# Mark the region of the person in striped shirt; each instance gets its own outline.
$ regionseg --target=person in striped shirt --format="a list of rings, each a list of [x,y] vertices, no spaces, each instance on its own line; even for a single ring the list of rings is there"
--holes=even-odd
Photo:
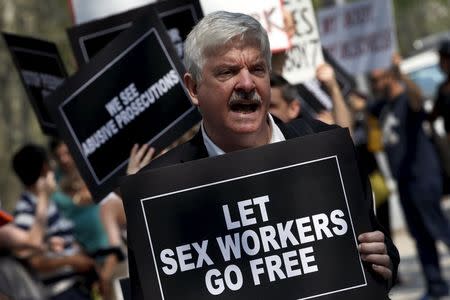
[[[31,268],[35,270],[44,284],[49,298],[53,300],[64,299],[90,299],[89,291],[83,288],[79,283],[80,276],[94,271],[94,260],[82,253],[73,236],[73,224],[62,216],[53,202],[49,201],[48,205],[46,229],[44,236],[44,242],[56,237],[62,241],[59,251],[49,250],[36,253],[26,258]],[[22,147],[13,157],[12,163],[14,171],[24,186],[24,191],[17,202],[14,214],[14,224],[22,230],[29,231],[37,220],[35,216],[38,205],[41,201],[48,201],[51,192],[41,187],[42,177],[48,182],[54,180],[54,174],[50,168],[48,156],[44,148],[33,144],[29,144]]]

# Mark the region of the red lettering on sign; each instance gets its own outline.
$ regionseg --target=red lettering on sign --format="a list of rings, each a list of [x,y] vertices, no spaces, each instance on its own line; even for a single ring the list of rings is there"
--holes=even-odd
[[[275,7],[268,10],[264,10],[260,12],[256,12],[251,14],[250,15],[260,22],[269,34],[273,32],[274,31],[284,31],[284,24],[277,24],[273,19],[273,15],[276,9]]]

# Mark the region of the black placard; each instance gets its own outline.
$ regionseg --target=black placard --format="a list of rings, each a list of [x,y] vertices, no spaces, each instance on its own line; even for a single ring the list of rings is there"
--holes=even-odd
[[[155,14],[148,13],[149,17],[136,21],[134,27],[116,39],[71,78],[45,102],[51,107],[51,112],[76,161],[77,165],[93,196],[98,201],[115,187],[117,178],[124,174],[130,151],[134,143],[149,143],[159,151],[172,143],[200,120],[199,113],[191,103],[182,81],[184,69],[173,48],[160,21]]]
[[[54,43],[37,39],[3,32],[3,37],[11,54],[28,97],[36,115],[42,130],[45,134],[54,135],[57,133],[56,126],[44,104],[43,99],[54,91],[67,77],[67,73],[56,46]]]
[[[303,107],[308,114],[314,117],[316,114],[324,110],[328,110],[332,105],[332,101],[325,87],[316,79],[314,79],[308,83],[295,85],[302,101]],[[336,80],[338,83],[344,98],[347,97],[354,88],[356,84],[354,78],[349,74],[331,57],[326,49],[322,49],[325,61],[332,67],[335,73]]]
[[[335,73],[336,79],[341,89],[341,92],[344,97],[347,97],[351,91],[355,88],[356,84],[355,79],[347,72],[344,69],[329,53],[326,49],[322,48],[322,50],[324,57],[325,61],[333,67]]]
[[[145,16],[150,17],[147,13],[156,10],[159,17],[165,26],[180,58],[182,58],[184,41],[194,25],[203,17],[203,14],[198,0],[167,0],[144,6],[108,17],[79,25],[68,29],[68,34],[75,57],[79,65],[85,64],[111,41],[125,30],[131,28],[135,20]]]
[[[351,140],[347,130],[338,129],[331,131],[252,149],[148,171],[125,178],[121,186],[127,218],[129,243],[138,271],[140,284],[145,299],[355,299],[387,299],[385,287],[375,280],[360,259],[356,237],[363,232],[372,231],[369,219],[370,204],[365,202]],[[235,244],[234,250],[225,251],[225,244]],[[140,293],[132,290],[133,296]]]

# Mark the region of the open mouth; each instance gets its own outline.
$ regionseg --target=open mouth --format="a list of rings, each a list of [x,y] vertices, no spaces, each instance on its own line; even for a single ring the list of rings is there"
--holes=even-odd
[[[252,113],[258,110],[262,104],[261,97],[254,91],[248,93],[239,91],[234,91],[229,101],[229,107],[232,112],[243,113]]]
[[[246,113],[250,113],[254,112],[259,108],[260,104],[260,102],[252,101],[244,100],[246,101],[238,101],[240,100],[231,102],[229,106],[231,111],[235,112]]]

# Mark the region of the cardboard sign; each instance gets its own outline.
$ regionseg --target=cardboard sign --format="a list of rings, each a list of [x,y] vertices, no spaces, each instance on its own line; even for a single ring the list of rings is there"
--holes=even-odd
[[[328,50],[333,57],[351,74],[362,74],[376,68],[385,68],[390,66],[392,54],[396,48],[396,43],[395,24],[393,20],[393,13],[391,0],[384,0],[374,1],[366,0],[339,6],[332,7],[320,10],[318,16],[321,40],[324,48]]]
[[[320,41],[319,32],[311,0],[285,0],[284,3],[287,10],[293,15],[296,26],[295,34],[292,40],[292,47],[288,50],[286,60],[283,69],[283,76],[292,84],[297,84],[314,78],[316,73],[316,69],[324,60]]]
[[[188,1],[182,0],[172,0],[170,1],[164,1],[141,7],[102,19],[94,21],[70,28],[67,32],[74,52],[75,57],[79,65],[87,64],[86,63],[116,37],[125,30],[131,28],[135,20],[148,14],[153,14],[154,10],[158,11],[158,16],[163,23],[176,50],[179,57],[183,59],[184,42],[188,34],[192,28],[203,16],[198,0],[192,0]]]
[[[68,145],[83,178],[97,201],[111,191],[115,186],[118,177],[124,175],[131,149],[134,143],[148,143],[159,151],[172,143],[200,120],[199,114],[192,104],[182,83],[183,67],[175,53],[163,27],[155,13],[136,22],[134,27],[108,45],[99,55],[72,77],[46,101]]]
[[[282,8],[282,4],[280,0],[264,0],[266,1],[250,0],[245,1],[239,0],[229,0],[225,1],[221,0],[200,0],[201,5],[204,13],[206,15],[212,12],[222,10],[231,12],[242,13],[250,15],[259,21],[264,29],[266,30],[269,38],[271,49],[274,52],[283,51],[291,47],[291,43],[284,29],[284,25]]]
[[[111,15],[116,14],[132,9],[151,3],[155,2],[157,0],[129,0],[125,1],[121,0],[97,0],[93,1],[77,0],[68,0],[68,4],[73,16],[73,21],[77,24],[88,22]]]
[[[362,262],[357,247],[357,235],[372,230],[369,217],[370,205],[364,196],[354,154],[353,143],[346,129],[330,131],[212,158],[208,158],[148,171],[127,177],[121,185],[127,217],[129,243],[137,268],[144,299],[287,299],[387,299],[386,290],[382,283],[375,281]]]
[[[5,41],[10,52],[24,87],[42,130],[45,134],[54,135],[57,133],[56,126],[43,102],[45,97],[52,93],[67,77],[67,73],[55,44],[50,42],[22,36],[6,33],[2,33]]]

